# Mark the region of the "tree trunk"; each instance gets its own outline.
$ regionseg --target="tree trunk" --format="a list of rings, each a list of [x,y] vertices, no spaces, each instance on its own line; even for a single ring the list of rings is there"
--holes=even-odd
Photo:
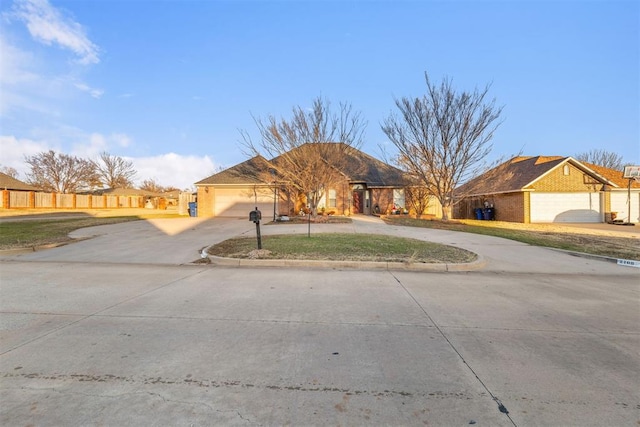
[[[452,219],[452,204],[450,203],[446,203],[448,204],[443,204],[442,209],[443,214],[442,216],[442,220],[447,221],[450,219]]]

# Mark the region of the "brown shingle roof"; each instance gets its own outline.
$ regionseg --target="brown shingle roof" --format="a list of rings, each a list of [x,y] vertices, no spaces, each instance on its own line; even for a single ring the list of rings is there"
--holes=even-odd
[[[402,186],[405,180],[403,171],[379,160],[359,150],[351,148],[346,151],[347,162],[345,168],[342,172],[348,177],[351,182],[365,182],[368,187]]]
[[[23,182],[8,175],[0,172],[0,189],[26,191],[38,191],[38,188]]]
[[[265,159],[261,156],[256,156],[246,161],[220,172],[215,174],[195,183],[195,185],[229,184],[261,184],[265,183],[261,177],[263,173],[267,171],[269,167]]]
[[[455,192],[459,194],[472,195],[512,192],[520,190],[557,166],[563,162],[566,158],[557,156],[539,156],[535,157],[521,156],[513,158],[502,164],[473,179],[461,186],[457,188]]]
[[[590,163],[582,162],[583,164],[608,180],[614,183],[619,187],[623,188],[627,188],[629,184],[629,180],[623,177],[623,172],[619,170],[611,169],[596,165]],[[631,188],[640,188],[640,183],[634,180],[631,180]]]
[[[570,157],[552,156],[520,156],[513,158],[464,184],[456,189],[457,194],[470,196],[477,195],[513,192],[522,190],[552,170],[565,162],[569,162],[600,181],[613,186],[627,187],[627,180],[622,178],[622,172],[609,169],[576,160]]]
[[[348,147],[341,143],[322,143],[331,144],[337,149],[343,150],[341,155],[346,156],[346,161],[339,171],[351,182],[362,182],[371,187],[394,186],[401,186],[403,182],[403,172],[398,169],[372,157],[357,149]],[[268,179],[269,164],[263,157],[258,156],[197,182],[196,185],[230,184],[265,184]],[[314,144],[306,144],[296,149],[308,149]],[[271,161],[278,164],[278,156]],[[323,148],[327,148],[326,144]]]

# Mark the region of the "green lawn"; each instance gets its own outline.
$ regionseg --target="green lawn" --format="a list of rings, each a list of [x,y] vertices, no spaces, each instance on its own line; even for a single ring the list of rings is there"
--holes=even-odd
[[[384,235],[378,235],[326,233],[317,233],[309,237],[301,235],[285,235],[263,236],[261,259],[296,259],[329,260],[379,261],[392,262],[443,263],[462,263],[474,261],[477,257],[474,253],[454,247],[412,239],[401,238]],[[257,239],[244,237],[227,240],[210,248],[209,254],[217,256],[240,258],[248,258],[253,250],[257,250]]]

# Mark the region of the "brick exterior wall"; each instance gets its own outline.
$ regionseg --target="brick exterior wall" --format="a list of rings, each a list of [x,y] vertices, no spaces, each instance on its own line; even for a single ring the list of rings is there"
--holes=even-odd
[[[486,202],[493,206],[494,210],[494,219],[499,221],[514,222],[528,222],[528,215],[525,217],[526,208],[525,198],[528,200],[528,194],[523,192],[510,193],[490,195],[483,197],[469,197],[464,199],[455,205],[454,214],[454,219],[476,219],[475,212],[475,208],[484,208]]]
[[[456,205],[455,218],[464,219],[475,219],[474,208],[483,207],[485,201],[495,206],[495,220],[524,223],[530,223],[530,191],[522,191],[524,192],[497,194],[470,198],[466,198]],[[569,175],[565,175],[565,165],[553,169],[546,176],[525,188],[538,193],[587,192],[592,193],[601,191],[604,185],[586,183],[584,172],[572,165],[567,163]],[[604,204],[605,212],[610,212],[610,195],[605,191]]]
[[[213,187],[197,187],[197,217],[212,217],[214,214],[213,208],[214,204],[214,196],[215,192]]]
[[[584,179],[585,173],[572,165],[568,164],[565,165],[569,166],[569,175],[564,175],[564,165],[556,168],[543,178],[527,188],[540,192],[591,192],[598,191],[602,188],[602,184],[586,184]]]

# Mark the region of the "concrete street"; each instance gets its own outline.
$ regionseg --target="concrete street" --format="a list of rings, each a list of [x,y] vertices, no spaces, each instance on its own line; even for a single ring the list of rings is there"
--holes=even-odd
[[[448,425],[522,426],[543,425],[616,426],[640,424],[640,269],[480,235],[385,225],[375,218],[357,217],[352,224],[312,225],[312,232],[384,233],[454,245],[480,254],[480,262],[466,271],[443,272],[399,270],[341,269],[331,265],[263,268],[194,264],[202,248],[236,235],[255,235],[255,226],[247,220],[182,218],[142,221],[78,230],[73,237],[86,240],[44,251],[0,256],[0,426],[168,425],[193,426],[222,425]],[[308,232],[306,226],[262,226],[263,234]]]

